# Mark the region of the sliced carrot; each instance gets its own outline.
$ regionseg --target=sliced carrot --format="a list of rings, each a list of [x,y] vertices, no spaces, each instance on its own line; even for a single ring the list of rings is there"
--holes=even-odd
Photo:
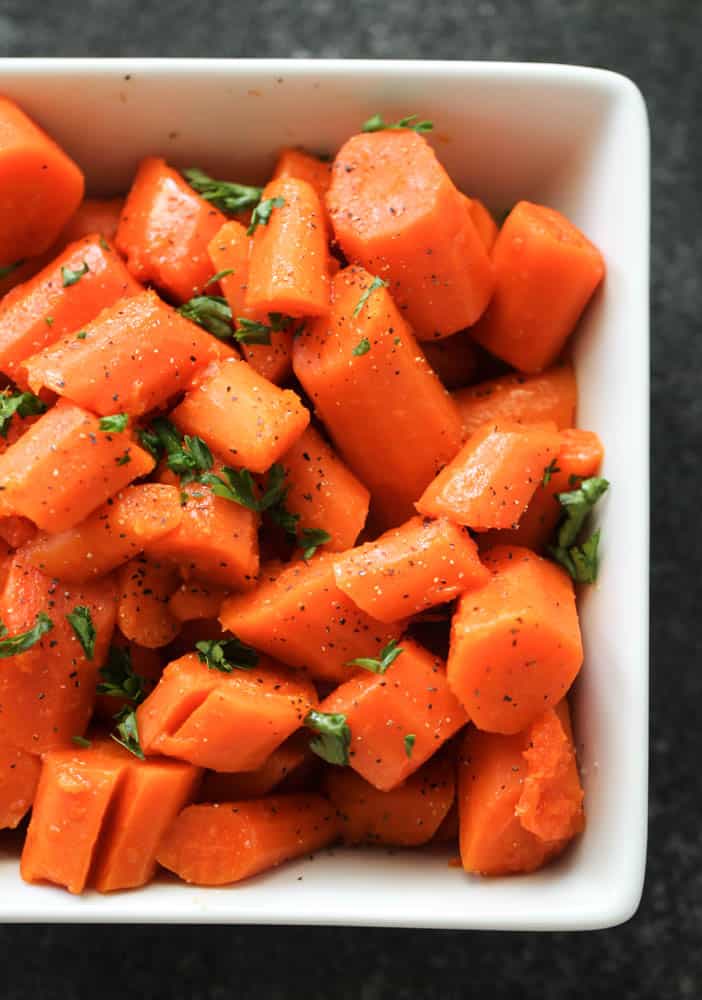
[[[480,563],[476,544],[465,531],[446,519],[434,521],[415,517],[397,529],[393,529],[375,540],[343,554],[335,560],[334,569],[336,584],[363,611],[381,621],[390,622],[405,618],[451,600],[461,593],[483,586],[490,578],[489,571]]]
[[[331,844],[338,836],[338,826],[333,807],[322,796],[311,794],[275,796],[252,801],[188,806],[171,826],[162,840],[157,856],[158,862],[187,882],[203,885],[222,885],[239,881]]]
[[[125,199],[119,197],[108,199],[85,198],[62,230],[59,239],[64,245],[75,240],[93,233],[98,233],[109,241],[113,241],[116,234]]]
[[[466,330],[447,337],[433,341],[425,341],[422,346],[428,362],[439,377],[443,385],[449,389],[454,389],[464,386],[473,381],[478,367],[477,352],[475,344]]]
[[[404,637],[400,644],[402,651],[383,674],[364,671],[341,685],[320,704],[320,712],[344,714],[351,733],[349,756],[351,767],[381,792],[394,789],[414,772],[469,720],[449,687],[443,662],[411,639]]]
[[[223,604],[220,615],[222,625],[250,645],[294,667],[307,669],[313,678],[335,682],[346,680],[354,670],[346,664],[351,660],[360,657],[377,657],[381,649],[400,635],[405,623],[383,624],[365,614],[336,586],[334,574],[334,554],[321,553],[308,562],[300,561],[283,568],[263,567],[259,586],[251,593],[231,596]]]
[[[455,187],[425,139],[410,130],[389,130],[352,136],[340,150],[334,162],[327,201],[335,236],[347,259],[388,281],[392,295],[420,340],[448,336],[476,322],[488,304],[494,283],[493,270],[485,247],[472,219],[469,202]]]
[[[125,637],[146,648],[159,648],[166,645],[176,637],[180,629],[180,623],[171,613],[168,601],[180,583],[179,572],[170,564],[164,563],[141,556],[124,565],[118,575],[119,600],[118,613],[118,623],[120,630]]]
[[[497,238],[499,230],[497,224],[489,211],[482,201],[476,198],[468,199],[470,206],[470,212],[472,221],[482,240],[488,253],[491,252]]]
[[[183,317],[164,303],[151,291],[146,291],[104,309],[83,331],[85,337],[68,336],[26,360],[23,366],[29,386],[36,392],[45,387],[98,414],[107,415],[119,412],[138,416],[166,403],[169,399],[187,387],[195,372],[221,357],[221,344],[203,329]]]
[[[311,758],[317,759],[309,749],[309,733],[305,730],[300,730],[292,735],[272,751],[261,766],[254,770],[229,773],[210,771],[204,777],[199,794],[200,802],[221,802],[263,797],[273,790]]]
[[[169,600],[169,609],[174,617],[181,622],[185,622],[199,619],[214,619],[218,617],[221,606],[229,592],[223,588],[192,580],[181,584],[180,588],[173,593]]]
[[[53,626],[31,648],[4,661],[0,674],[0,745],[37,753],[67,743],[72,737],[83,733],[92,712],[98,670],[104,663],[115,623],[116,595],[114,583],[108,578],[81,586],[68,586],[44,575],[16,555],[6,566],[0,596],[0,619],[11,637],[33,629],[41,612],[47,615]],[[76,608],[86,608],[95,633],[93,657],[88,656],[66,616],[74,613]]]
[[[101,430],[97,418],[69,401],[60,400],[0,457],[0,516],[23,515],[45,531],[58,532],[74,527],[126,485],[151,471],[154,465],[154,459],[138,445],[129,432],[106,432]]]
[[[209,368],[172,414],[173,422],[185,433],[201,437],[226,463],[262,474],[285,453],[306,428],[310,418],[309,412],[302,404],[298,395],[290,390],[282,390],[270,383],[244,362],[231,359]]]
[[[80,583],[105,574],[140,554],[150,542],[174,531],[184,517],[180,499],[180,491],[174,486],[152,483],[127,487],[85,520],[72,528],[56,534],[43,533],[31,543],[24,553],[29,562],[47,574],[69,582]]]
[[[522,371],[530,373],[540,372],[555,361],[593,293],[604,277],[605,263],[599,250],[564,215],[550,208],[521,200],[513,209],[505,221],[492,251],[492,257],[496,278],[495,290],[488,309],[471,334],[490,352]]]
[[[207,251],[207,245],[227,219],[221,213],[192,189],[177,171],[170,168],[162,158],[148,157],[142,161],[126,200],[116,236],[116,246],[126,258],[129,271],[142,283],[151,282],[168,296],[181,303],[202,292],[215,273]]]
[[[0,829],[15,829],[32,806],[41,768],[40,758],[23,750],[0,746]]]
[[[448,664],[449,683],[477,727],[490,731],[510,734],[525,729],[547,706],[557,704],[566,694],[582,664],[583,652],[572,581],[560,567],[520,547],[498,546],[484,556],[494,578],[477,593],[466,594],[460,599],[453,619]]]
[[[176,757],[213,770],[230,772],[254,770],[262,766],[273,751],[301,725],[307,713],[317,702],[316,690],[310,682],[297,677],[271,661],[263,661],[252,669],[233,669],[229,674],[210,667],[195,654],[189,654],[167,665],[155,691],[138,707],[137,720],[142,748],[145,753]]]
[[[560,439],[555,424],[527,426],[505,422],[495,423],[490,422],[476,431],[456,456],[429,485],[415,506],[421,514],[436,517],[444,516],[478,531],[512,527],[517,523],[542,480],[546,469],[558,454]]]
[[[309,426],[280,460],[286,471],[286,482],[288,489],[284,504],[291,513],[299,515],[301,528],[324,530],[332,537],[324,546],[328,551],[343,551],[353,545],[364,526],[368,512],[370,496],[366,488],[345,465],[317,430]]]
[[[294,317],[319,316],[329,312],[329,285],[327,235],[322,206],[316,190],[304,180],[290,177],[273,180],[264,188],[261,204],[274,205],[267,223],[258,225],[254,233],[245,301],[247,308],[257,313],[279,313]]]
[[[387,290],[360,268],[348,268],[339,272],[333,282],[333,309],[328,319],[318,321],[294,342],[294,370],[348,466],[372,492],[371,508],[384,528],[395,526],[415,514],[413,504],[439,469],[457,453],[463,436],[459,417],[452,400],[428,364]]]
[[[296,178],[305,181],[312,186],[323,204],[331,182],[331,163],[299,149],[293,148],[285,148],[280,151],[273,174],[273,179],[286,178]]]
[[[6,295],[0,305],[0,371],[22,384],[21,363],[30,356],[63,337],[78,332],[103,309],[125,296],[135,295],[142,289],[132,278],[115,250],[100,236],[93,234],[72,243],[35,276]]]
[[[421,846],[433,838],[452,805],[455,793],[453,760],[439,756],[431,759],[403,783],[390,791],[379,791],[349,768],[336,767],[327,770],[324,785],[325,793],[339,812],[342,839],[349,844],[369,843],[405,847]]]
[[[56,143],[9,98],[0,96],[0,217],[3,223],[0,238],[0,267],[8,266],[26,258],[40,255],[49,248],[80,203],[84,189],[84,179],[81,170]]]
[[[577,399],[577,389],[574,371],[570,363],[549,369],[539,375],[510,374],[464,388],[452,394],[461,416],[466,434],[470,435],[487,422],[505,420],[520,423],[540,423],[553,421],[559,429],[571,427],[574,422]]]

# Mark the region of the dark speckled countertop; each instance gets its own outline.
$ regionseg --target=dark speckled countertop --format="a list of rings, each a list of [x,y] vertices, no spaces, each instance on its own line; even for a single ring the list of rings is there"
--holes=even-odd
[[[405,1000],[456,1000],[473,995],[499,998],[657,1000],[702,997],[702,842],[699,831],[702,796],[699,708],[702,699],[701,634],[692,623],[700,614],[702,548],[697,540],[702,442],[702,387],[699,326],[702,313],[702,133],[700,129],[702,5],[698,0],[446,0],[357,0],[338,4],[330,0],[237,0],[195,3],[178,0],[85,0],[80,4],[49,4],[32,0],[4,0],[0,5],[0,56],[307,56],[533,60],[596,65],[626,73],[638,83],[648,103],[653,137],[652,367],[653,371],[653,689],[651,817],[647,883],[641,910],[629,924],[615,930],[579,935],[553,935],[290,928],[9,927],[0,930],[2,1000],[142,997],[148,1000],[272,1000],[303,995],[309,1000]]]

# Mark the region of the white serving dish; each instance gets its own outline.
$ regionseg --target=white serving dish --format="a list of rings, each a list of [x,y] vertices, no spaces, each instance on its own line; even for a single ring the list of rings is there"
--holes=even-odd
[[[455,181],[499,212],[521,197],[550,204],[566,213],[603,250],[609,267],[605,287],[588,311],[577,337],[575,354],[580,392],[579,423],[600,433],[607,450],[604,472],[614,485],[602,505],[603,559],[599,581],[580,601],[587,661],[575,691],[575,726],[587,798],[588,830],[560,862],[530,877],[479,880],[447,866],[448,854],[334,850],[227,889],[200,889],[165,880],[134,892],[76,898],[57,888],[29,886],[21,882],[14,848],[0,843],[0,917],[6,921],[79,922],[283,923],[503,929],[585,929],[611,926],[629,918],[639,903],[644,875],[647,815],[648,698],[648,349],[649,144],[646,111],[639,90],[626,78],[601,70],[554,65],[476,62],[92,60],[25,59],[0,61],[0,92],[13,97],[63,145],[85,169],[92,194],[116,194],[127,188],[140,156],[159,153],[178,166],[199,165],[216,175],[264,181],[278,149],[283,144],[332,151],[375,111],[391,119],[415,112],[436,122],[432,142]]]

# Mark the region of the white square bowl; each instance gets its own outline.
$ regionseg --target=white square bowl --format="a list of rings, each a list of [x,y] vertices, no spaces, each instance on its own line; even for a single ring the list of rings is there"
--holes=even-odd
[[[124,192],[142,155],[160,153],[177,166],[199,165],[218,176],[264,181],[280,145],[332,151],[371,114],[380,111],[390,120],[413,112],[436,122],[432,141],[455,182],[499,211],[521,198],[550,204],[566,213],[603,251],[609,266],[605,286],[589,309],[576,339],[575,357],[580,391],[579,425],[598,431],[607,447],[604,473],[613,483],[601,512],[603,558],[599,582],[580,599],[587,660],[575,690],[575,725],[586,793],[588,821],[585,833],[558,863],[534,875],[481,881],[448,866],[446,852],[331,851],[226,889],[200,889],[165,880],[133,893],[75,898],[58,889],[23,884],[13,850],[0,845],[0,917],[8,921],[242,923],[286,923],[525,930],[590,929],[611,926],[630,918],[641,899],[646,847],[648,726],[648,334],[649,163],[647,116],[639,90],[626,78],[601,70],[554,65],[452,62],[61,60],[30,59],[0,61],[0,92],[13,97],[78,159],[94,195]]]

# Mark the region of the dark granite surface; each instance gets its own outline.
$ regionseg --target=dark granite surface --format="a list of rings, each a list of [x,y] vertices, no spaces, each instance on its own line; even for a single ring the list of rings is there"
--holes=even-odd
[[[699,128],[702,93],[699,48],[702,37],[702,4],[697,0],[520,0],[475,2],[410,0],[294,0],[233,0],[198,4],[181,0],[85,0],[80,4],[49,4],[32,0],[2,0],[0,7],[0,56],[50,55],[289,56],[514,59],[568,62],[609,67],[635,78],[648,102],[653,134],[653,604],[653,691],[651,822],[647,883],[641,910],[628,926],[584,935],[480,934],[370,930],[231,928],[7,928],[0,930],[0,997],[57,1000],[90,996],[185,1000],[270,999],[304,995],[310,1000],[326,998],[457,1000],[470,995],[547,1000],[578,997],[664,1000],[702,997],[702,848],[698,829],[702,792],[698,763],[702,672],[695,658],[702,650],[692,617],[700,611],[702,548],[697,537],[702,441],[702,390],[698,326],[702,312],[702,215],[702,134]]]

